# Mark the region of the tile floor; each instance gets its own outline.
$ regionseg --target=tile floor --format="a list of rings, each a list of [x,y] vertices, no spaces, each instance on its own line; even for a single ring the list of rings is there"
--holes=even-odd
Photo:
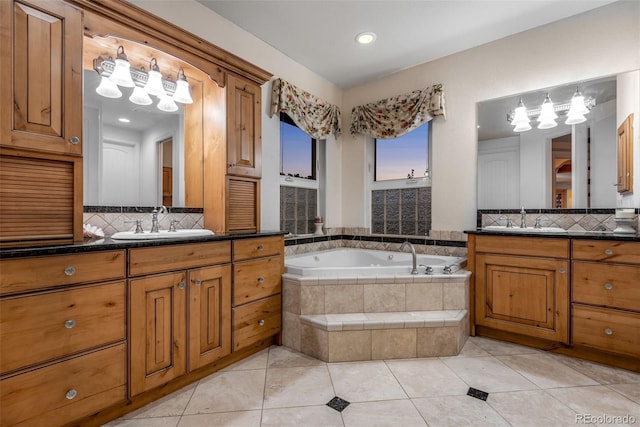
[[[107,426],[147,427],[284,426],[322,427],[341,426],[565,426],[585,424],[612,425],[640,425],[640,374],[513,344],[471,336],[459,356],[452,357],[337,363],[326,363],[283,347],[271,347],[125,416],[111,422]],[[336,395],[350,403],[341,413],[326,405]],[[469,386],[489,393],[486,401],[467,396]]]

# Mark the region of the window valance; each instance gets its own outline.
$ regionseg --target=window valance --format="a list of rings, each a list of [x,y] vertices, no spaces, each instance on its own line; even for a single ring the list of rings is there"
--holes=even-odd
[[[335,105],[330,104],[282,79],[273,80],[270,116],[282,111],[288,114],[298,127],[313,138],[319,139],[323,139],[332,134],[337,138],[341,132],[340,109]]]
[[[437,116],[445,116],[444,90],[441,83],[427,88],[409,93],[354,107],[352,110],[351,135],[362,134],[378,138],[388,139],[402,136]]]

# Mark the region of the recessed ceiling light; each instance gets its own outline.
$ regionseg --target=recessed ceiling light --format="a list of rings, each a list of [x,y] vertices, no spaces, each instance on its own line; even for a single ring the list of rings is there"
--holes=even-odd
[[[376,34],[372,32],[363,32],[358,34],[355,38],[356,41],[360,44],[369,44],[375,41],[376,39]]]
[[[118,121],[125,123],[130,123],[130,119],[122,117],[117,119],[119,120]]]

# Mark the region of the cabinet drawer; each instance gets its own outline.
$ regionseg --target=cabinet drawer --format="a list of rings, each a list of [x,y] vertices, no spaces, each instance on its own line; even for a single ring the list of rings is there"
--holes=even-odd
[[[640,276],[640,267],[614,264],[582,262],[575,261],[573,265],[573,278],[572,297],[573,301],[583,303],[630,310],[640,311],[640,285],[637,280]]]
[[[568,258],[569,252],[569,243],[568,239],[562,238],[543,238],[512,236],[479,236],[475,238],[476,244],[475,252],[495,253],[499,254],[512,255],[535,256],[549,258]]]
[[[163,246],[159,247],[137,248],[129,249],[129,275],[134,276],[143,275],[161,272],[179,270],[215,264],[228,263],[231,257],[230,242],[228,241],[218,242]]]
[[[283,266],[281,256],[250,261],[242,262],[234,264],[234,305],[239,305],[275,294],[281,293],[281,282]]]
[[[0,352],[0,371],[3,373],[52,359],[125,339],[125,282],[121,281],[113,283],[38,294],[24,297],[10,298],[0,301],[0,341],[2,345]]]
[[[282,255],[283,249],[283,236],[273,236],[275,237],[256,238],[237,240],[233,242],[233,253],[234,261],[244,260],[253,258],[277,255]]]
[[[126,391],[125,374],[125,344],[119,345],[54,364],[5,379],[0,382],[0,389],[2,405],[1,426],[26,425],[38,426],[55,424],[60,426],[124,400]]]
[[[574,240],[572,248],[573,254],[573,259],[596,261],[607,261],[611,262],[640,264],[640,243],[636,242],[607,241],[591,240]]]
[[[635,356],[640,356],[640,314],[633,313],[616,310],[590,307],[574,304],[573,309],[573,344],[589,346],[613,352]]]
[[[233,309],[233,349],[237,350],[281,332],[281,299],[279,294],[265,299],[243,305]]]
[[[125,278],[125,250],[40,257],[20,258],[0,260],[0,270],[2,274],[0,278],[0,293],[7,294],[28,291],[40,288],[45,288],[80,283],[118,279]]]

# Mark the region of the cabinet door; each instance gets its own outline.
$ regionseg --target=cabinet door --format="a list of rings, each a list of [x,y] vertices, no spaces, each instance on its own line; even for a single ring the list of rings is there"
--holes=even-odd
[[[130,310],[131,394],[135,395],[165,383],[184,374],[186,369],[186,272],[156,275],[130,280]]]
[[[542,258],[478,254],[476,258],[476,324],[500,330],[561,342],[568,343],[568,262],[564,260],[557,260]]]
[[[233,175],[260,178],[261,174],[261,89],[258,85],[228,74],[227,83],[227,150],[228,166],[227,173]]]
[[[212,362],[231,353],[231,266],[224,265],[189,271],[189,370],[193,370]]]
[[[11,80],[3,83],[0,94],[1,104],[0,123],[1,133],[0,144],[40,151],[81,155],[82,117],[82,50],[83,32],[81,11],[59,0],[22,0],[0,2],[0,13],[3,31],[10,32],[11,37],[3,37],[0,43],[0,55],[3,59],[1,67],[1,75]]]

